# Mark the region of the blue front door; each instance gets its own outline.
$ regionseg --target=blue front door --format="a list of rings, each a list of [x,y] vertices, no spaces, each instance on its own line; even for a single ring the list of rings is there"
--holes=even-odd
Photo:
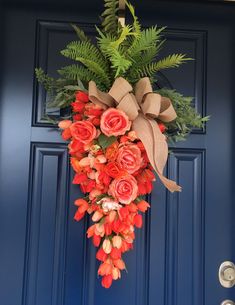
[[[89,219],[79,223],[73,221],[74,210],[73,201],[80,196],[79,189],[71,184],[73,173],[69,166],[66,144],[61,139],[58,130],[44,120],[44,116],[52,111],[45,107],[45,92],[35,83],[34,68],[39,65],[54,76],[57,68],[67,64],[58,51],[75,37],[69,22],[77,22],[90,36],[94,36],[94,23],[98,22],[97,16],[102,9],[102,2],[63,1],[55,6],[51,0],[44,4],[37,2],[4,5],[0,14],[2,47],[1,51],[0,162],[0,305],[216,305],[220,305],[225,298],[235,301],[235,288],[228,289],[221,286],[218,279],[219,266],[224,260],[235,261],[234,233],[233,174],[234,163],[233,114],[235,66],[234,23],[235,9],[234,5],[163,2],[158,3],[150,0],[135,4],[143,24],[168,25],[165,36],[168,40],[163,55],[175,52],[185,53],[196,59],[178,70],[170,71],[161,76],[160,85],[172,86],[185,95],[195,96],[195,106],[202,115],[211,114],[211,119],[205,130],[194,130],[188,141],[172,146],[167,169],[167,175],[183,186],[183,193],[170,195],[157,180],[151,199],[151,209],[145,219],[144,228],[138,231],[134,250],[126,255],[128,273],[108,290],[101,288],[97,275],[97,266],[94,249],[85,234]],[[51,114],[57,116],[56,108]]]

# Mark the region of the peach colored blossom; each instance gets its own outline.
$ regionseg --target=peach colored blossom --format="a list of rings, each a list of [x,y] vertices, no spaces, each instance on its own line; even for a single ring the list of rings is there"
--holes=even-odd
[[[95,226],[95,230],[94,230],[96,235],[100,235],[102,238],[105,234],[105,229],[103,224],[97,223]]]
[[[122,244],[122,238],[119,236],[117,235],[113,237],[112,240],[113,247],[115,247],[119,249],[121,248]]]
[[[101,117],[100,126],[102,132],[107,136],[116,136],[123,135],[129,130],[131,126],[131,122],[129,120],[128,116],[121,110],[113,108],[108,108],[102,115]]]
[[[120,177],[117,178],[113,180],[109,187],[108,193],[121,203],[125,204],[129,204],[134,200],[136,199],[138,192],[138,188],[136,179],[131,175],[127,174],[127,175]]]
[[[66,129],[70,127],[72,125],[72,121],[70,120],[63,120],[59,122],[58,127],[62,129]]]
[[[95,222],[99,221],[103,216],[103,214],[99,211],[95,211],[95,212],[92,217],[92,221]]]
[[[80,121],[73,123],[70,127],[71,135],[77,140],[85,144],[87,144],[91,142],[92,140],[96,138],[97,134],[96,128],[95,127],[91,122],[87,121]]]
[[[102,247],[105,253],[108,254],[110,253],[112,249],[112,245],[109,239],[105,239],[103,242],[103,243]]]
[[[134,173],[135,172],[141,167],[142,161],[141,152],[138,146],[134,144],[127,144],[120,147],[117,154],[117,163],[119,166],[121,168],[125,170],[130,174]]]
[[[115,267],[113,267],[112,272],[112,276],[114,280],[116,280],[120,278],[121,277],[121,273],[119,269]]]

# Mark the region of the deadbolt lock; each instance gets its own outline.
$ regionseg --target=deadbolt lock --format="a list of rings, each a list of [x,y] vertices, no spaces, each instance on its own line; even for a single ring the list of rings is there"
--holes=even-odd
[[[226,288],[230,288],[234,286],[235,284],[235,266],[232,262],[228,261],[226,261],[222,263],[219,269],[219,280],[222,286]],[[230,303],[221,303],[224,305],[230,305]],[[235,304],[232,301],[231,305]]]

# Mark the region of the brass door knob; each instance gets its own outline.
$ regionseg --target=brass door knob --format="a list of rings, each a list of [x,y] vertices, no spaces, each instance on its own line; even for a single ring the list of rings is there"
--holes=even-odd
[[[226,288],[230,288],[234,286],[235,284],[235,267],[234,263],[233,263],[229,261],[226,261],[222,263],[219,269],[219,280],[222,286]],[[225,303],[227,304],[229,305],[229,303]],[[234,304],[233,302],[232,304]]]

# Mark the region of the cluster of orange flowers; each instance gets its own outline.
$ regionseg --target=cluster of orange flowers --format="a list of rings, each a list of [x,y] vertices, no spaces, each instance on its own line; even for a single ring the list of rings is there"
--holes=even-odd
[[[86,196],[75,201],[77,209],[74,219],[78,221],[82,219],[86,213],[90,214],[94,223],[87,231],[88,238],[92,238],[94,246],[98,248],[96,257],[101,263],[97,273],[102,277],[102,286],[106,288],[110,287],[113,281],[121,278],[121,270],[127,269],[121,255],[133,248],[133,244],[135,237],[135,227],[142,228],[142,215],[150,206],[142,197],[152,191],[152,184],[155,178],[144,147],[130,127],[132,123],[123,111],[113,108],[104,109],[90,102],[88,96],[85,92],[77,91],[75,101],[71,104],[73,115],[72,120],[60,121],[59,126],[62,130],[62,138],[70,141],[68,146],[71,157],[71,164],[75,172],[73,183],[80,185],[81,190]],[[160,126],[163,130],[165,126]]]

